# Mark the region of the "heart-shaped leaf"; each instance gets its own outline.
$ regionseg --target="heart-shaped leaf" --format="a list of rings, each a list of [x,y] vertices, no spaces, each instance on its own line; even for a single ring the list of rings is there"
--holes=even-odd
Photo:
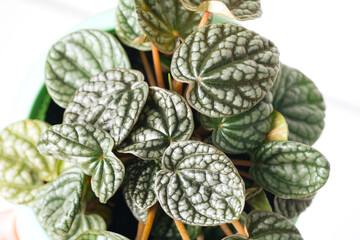
[[[67,234],[70,230],[74,220],[78,212],[83,188],[84,174],[80,168],[71,168],[63,173],[56,179],[52,182],[48,188],[43,200],[42,204],[42,208],[39,214],[39,220],[44,227],[49,231],[58,234],[62,235]]]
[[[315,195],[316,194],[313,194],[303,198],[293,199],[283,199],[276,196],[275,195],[274,201],[275,211],[280,214],[289,219],[293,219],[299,216],[302,212],[306,210],[307,207],[309,207]]]
[[[19,204],[25,204],[33,201],[44,185],[43,181],[50,182],[57,176],[57,166],[58,160],[51,157],[42,156],[37,150],[36,145],[41,135],[50,125],[42,121],[36,120],[24,120],[12,124],[8,126],[0,132],[0,168],[1,172],[0,177],[0,195],[8,201]]]
[[[155,0],[135,0],[135,7],[138,18],[138,21],[142,29],[154,45],[162,52],[166,54],[172,54],[175,49],[179,44],[179,39],[185,39],[192,31],[196,30],[202,16],[196,12],[189,11],[181,4],[180,0],[169,1]]]
[[[116,12],[116,23],[115,27],[116,31],[116,34],[122,42],[126,45],[137,49],[141,51],[146,51],[151,50],[151,42],[143,43],[134,43],[133,41],[144,34],[138,23],[136,14],[135,9],[134,0],[118,0],[118,4]]]
[[[130,68],[130,64],[126,52],[118,41],[111,34],[98,30],[80,30],[66,36],[53,45],[48,54],[45,70],[45,81],[47,89],[53,100],[61,107],[66,108],[76,90],[93,76],[103,71],[120,67],[123,68]]]
[[[137,206],[134,201],[134,200],[131,199],[129,191],[125,185],[123,192],[123,195],[126,203],[133,215],[137,220],[142,222],[145,223],[147,219],[148,211],[147,209],[142,209]]]
[[[200,119],[203,127],[210,130],[213,130],[212,137],[212,141],[215,146],[226,153],[233,154],[238,154],[247,152],[252,150],[261,144],[264,140],[271,126],[271,114],[273,110],[271,102],[272,102],[272,94],[268,93],[262,101],[261,101],[250,110],[241,114],[232,117],[218,118],[213,118],[203,115],[202,114]]]
[[[253,179],[267,190],[280,197],[288,199],[289,198],[298,198],[307,196],[315,192],[325,184],[329,176],[330,166],[325,157],[319,152],[313,148],[304,144],[290,141],[274,141],[263,144],[251,154],[252,165],[250,169],[250,174],[253,178]]]
[[[279,111],[285,118],[289,128],[289,140],[300,142],[311,145],[318,139],[324,127],[325,107],[324,101],[322,95],[311,80],[299,71],[283,64],[281,66],[281,70],[271,90],[274,96],[273,105],[275,110]]]
[[[253,197],[250,199],[246,201],[250,206],[252,210],[263,210],[272,212],[272,208],[264,191],[261,191],[261,192],[257,194]]]
[[[298,240],[302,239],[301,235],[295,225],[281,215],[271,212],[265,211],[261,211],[257,210],[259,211],[254,211],[249,214],[246,219],[245,227],[249,235],[249,240],[262,239],[270,239],[293,240]]]
[[[216,225],[233,221],[239,219],[244,206],[245,196],[245,188],[244,183],[237,170],[229,158],[223,153],[211,145],[196,141],[181,141],[173,144],[166,150],[162,159],[162,170],[156,174],[155,188],[157,193],[159,202],[164,210],[169,216],[182,222],[193,225],[204,225],[202,226]]]
[[[193,131],[194,127],[192,112],[185,99],[180,95],[174,92],[156,87],[150,87],[148,99],[137,123],[125,141],[119,146],[118,151],[133,154],[141,158],[147,160],[158,159],[162,156],[165,150],[170,144],[172,142],[189,139]]]
[[[131,198],[138,207],[142,209],[147,209],[154,205],[157,201],[157,199],[154,187],[156,174],[160,169],[160,165],[155,161],[146,161],[139,159],[135,159],[127,168],[126,174],[128,179],[127,186],[124,190],[128,191],[128,193]]]
[[[282,115],[282,114],[276,111],[273,111],[272,115],[271,113],[271,126],[270,130],[267,134],[266,137],[266,141],[284,141],[288,140],[288,138],[289,132],[287,123],[285,119]]]
[[[89,125],[73,124],[61,124],[53,126],[43,133],[38,144],[38,149],[42,154],[56,157],[80,166],[86,174],[92,176],[91,181],[91,188],[102,203],[106,203],[109,198],[112,197],[119,187],[125,175],[125,170],[122,163],[112,152],[114,142],[110,135],[106,132]]]
[[[250,109],[254,106],[264,97],[271,87],[279,69],[279,52],[272,42],[251,31],[233,23],[219,23],[205,26],[188,36],[178,49],[174,53],[171,65],[171,71],[174,78],[178,81],[189,83],[190,86],[186,94],[189,104],[198,111],[203,114],[212,117],[225,117],[237,115]]]
[[[146,101],[148,93],[148,87],[147,83],[143,81],[144,77],[142,73],[136,70],[118,69],[114,69],[103,72],[92,78],[78,89],[66,110],[65,110],[63,123],[77,123],[94,125],[110,133],[116,145],[120,144],[129,133],[136,122]]]
[[[99,230],[91,230],[83,233],[75,239],[78,240],[129,240],[129,239],[119,234],[107,231]]]
[[[257,18],[261,16],[262,14],[260,0],[222,0],[218,1],[194,0],[180,0],[186,8],[193,11],[207,11],[223,16],[237,20],[247,20]]]

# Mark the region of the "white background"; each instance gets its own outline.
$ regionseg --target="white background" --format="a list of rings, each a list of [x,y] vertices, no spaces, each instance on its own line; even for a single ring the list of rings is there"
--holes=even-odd
[[[359,191],[360,159],[359,155],[360,113],[359,77],[360,63],[360,5],[357,0],[262,0],[263,15],[260,19],[242,23],[247,27],[272,40],[281,51],[281,62],[299,69],[314,81],[324,95],[327,108],[325,129],[320,139],[314,146],[326,156],[331,164],[331,175],[325,187],[319,191],[311,206],[299,219],[297,226],[306,240],[331,239],[358,239],[360,206]],[[1,111],[0,128],[8,125],[13,103],[19,98],[18,93],[28,72],[41,54],[68,29],[83,19],[96,13],[116,6],[117,0],[10,0],[0,0],[0,107]]]

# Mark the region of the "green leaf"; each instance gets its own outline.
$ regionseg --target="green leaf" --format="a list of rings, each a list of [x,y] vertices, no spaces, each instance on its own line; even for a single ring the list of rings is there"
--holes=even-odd
[[[137,49],[141,51],[147,51],[151,50],[151,42],[143,43],[135,43],[132,41],[144,34],[137,21],[137,14],[136,16],[134,1],[132,0],[118,0],[118,3],[116,13],[116,23],[115,27],[116,31],[116,34],[122,42],[126,45]]]
[[[273,103],[274,109],[280,112],[285,118],[289,128],[289,140],[300,142],[311,145],[319,138],[324,127],[325,107],[324,101],[322,95],[311,80],[299,71],[295,69],[282,64],[280,72],[271,91],[273,92],[274,98]]]
[[[222,239],[223,240],[249,240],[251,239],[240,235],[230,235],[232,236],[228,236]]]
[[[147,209],[142,209],[137,206],[134,201],[134,200],[131,199],[129,191],[127,188],[127,186],[125,186],[123,191],[123,195],[126,203],[133,215],[137,220],[142,222],[145,223],[147,219],[148,211]]]
[[[298,198],[307,196],[315,192],[325,184],[329,176],[330,166],[325,157],[315,149],[304,144],[288,141],[274,141],[263,144],[251,154],[252,165],[250,169],[250,174],[253,178],[253,179],[267,190],[280,197],[285,198]]]
[[[196,30],[202,16],[198,13],[189,11],[181,4],[180,0],[169,1],[155,0],[135,0],[135,9],[138,17],[138,21],[142,29],[154,45],[162,52],[166,54],[172,54],[176,47],[180,44],[179,39],[185,39],[192,31]]]
[[[112,197],[119,187],[125,175],[125,170],[122,163],[112,152],[114,142],[110,135],[104,131],[89,125],[73,124],[61,124],[53,126],[43,133],[37,147],[41,153],[45,155],[54,156],[65,161],[68,161],[81,167],[86,174],[92,176],[91,181],[91,188],[102,203],[106,203],[109,198]]]
[[[264,191],[261,191],[261,192],[255,195],[255,196],[248,200],[246,202],[250,205],[252,210],[263,210],[272,212],[272,208],[270,204]]]
[[[135,124],[146,101],[148,94],[148,85],[144,81],[144,77],[142,73],[136,70],[118,69],[114,69],[103,72],[92,78],[78,89],[75,94],[64,113],[64,123],[77,123],[94,125],[110,133],[116,145],[120,144],[130,132],[132,128]]]
[[[276,111],[273,111],[272,115],[271,113],[271,126],[270,130],[267,134],[266,139],[266,141],[284,141],[288,140],[288,138],[289,132],[287,123],[285,119],[282,115],[282,114]]]
[[[288,220],[282,216],[278,214],[266,211],[253,211],[248,215],[246,220],[245,227],[249,234],[249,238],[245,238],[250,240],[261,239],[272,239],[291,240],[295,240],[302,239],[301,235],[295,225]]]
[[[204,225],[202,226],[216,225],[233,221],[239,219],[244,206],[245,196],[245,188],[244,183],[237,170],[229,158],[223,153],[211,145],[196,141],[181,141],[173,144],[166,150],[162,159],[162,170],[158,172],[156,177],[155,186],[159,202],[164,210],[169,216],[182,222],[193,225]]]
[[[107,231],[97,230],[91,230],[83,233],[75,239],[78,240],[129,240],[129,239],[119,234]]]
[[[254,19],[260,17],[262,14],[260,0],[223,0],[217,1],[195,0],[181,0],[184,6],[188,9],[194,11],[208,11],[215,14],[226,17],[236,20],[245,20]]]
[[[66,36],[53,45],[48,54],[45,70],[45,81],[47,89],[53,100],[61,107],[66,108],[73,95],[78,88],[92,77],[101,72],[119,67],[126,68],[130,68],[130,63],[126,53],[119,42],[111,34],[98,30],[80,30]]]
[[[177,93],[156,87],[150,87],[148,99],[136,125],[131,132],[127,139],[121,144],[117,150],[121,152],[134,154],[140,158],[147,160],[160,159],[166,148],[173,142],[189,139],[193,131],[194,127],[192,112],[185,99]]]
[[[160,165],[155,161],[146,161],[139,159],[135,159],[127,168],[126,174],[128,178],[127,186],[126,190],[131,198],[138,207],[142,209],[147,209],[154,205],[157,201],[157,199],[154,187],[155,181],[155,177],[156,173],[160,170]]]
[[[83,187],[84,175],[81,169],[77,168],[71,168],[63,173],[56,179],[52,182],[48,188],[43,200],[42,204],[42,208],[39,214],[39,221],[47,230],[57,234],[63,235],[69,232],[79,209],[80,201],[82,193]]]
[[[205,26],[188,36],[183,43],[174,53],[171,65],[172,76],[178,81],[185,82],[190,84],[189,88],[186,94],[187,99],[190,105],[202,114],[212,117],[224,117],[233,116],[244,112],[250,109],[258,103],[266,94],[270,89],[276,77],[279,67],[279,52],[272,42],[251,31],[233,23],[219,23]]]
[[[42,121],[36,120],[24,120],[12,124],[8,126],[0,132],[0,167],[1,171],[0,178],[0,193],[1,197],[13,203],[20,204],[26,204],[34,200],[38,194],[42,189],[44,185],[44,181],[48,182],[53,180],[57,175],[57,167],[58,161],[52,157],[46,157],[41,155],[37,150],[36,145],[41,135],[50,125]]]
[[[263,188],[259,185],[256,184],[255,186],[248,188],[246,188],[245,195],[245,199],[246,201],[254,197],[258,194],[262,192]]]
[[[283,199],[276,196],[275,197],[274,201],[275,211],[280,214],[289,219],[293,219],[299,216],[302,212],[306,210],[307,207],[309,207],[315,195],[315,194],[302,198],[294,199]]]
[[[213,118],[203,115],[200,118],[203,127],[209,130],[213,130],[212,139],[213,144],[221,150],[229,154],[239,154],[249,152],[261,144],[264,140],[271,126],[271,114],[273,110],[271,102],[272,100],[272,94],[268,93],[264,98],[264,99],[248,111],[232,117],[218,118]]]

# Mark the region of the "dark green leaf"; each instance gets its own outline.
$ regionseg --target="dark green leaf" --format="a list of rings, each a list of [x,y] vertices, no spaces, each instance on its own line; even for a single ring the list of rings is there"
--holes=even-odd
[[[273,103],[274,109],[280,112],[285,118],[289,128],[289,140],[296,141],[311,145],[318,139],[324,127],[325,107],[324,101],[322,95],[311,80],[299,71],[295,69],[282,64],[280,72],[271,91],[273,92],[274,98]]]
[[[91,230],[83,233],[75,239],[78,240],[129,240],[129,239],[119,234],[107,231],[99,230]]]
[[[53,100],[61,107],[66,108],[73,95],[78,88],[92,77],[101,72],[119,67],[126,68],[130,68],[130,63],[126,53],[119,42],[110,34],[99,30],[80,30],[66,36],[53,45],[48,54],[45,70],[45,81],[47,89]]]
[[[307,207],[309,207],[315,195],[315,194],[302,198],[294,199],[283,199],[276,196],[274,200],[275,210],[278,213],[289,219],[293,219],[299,216],[302,212],[306,210]]]
[[[322,187],[326,182],[329,176],[330,166],[325,157],[319,152],[313,148],[304,144],[288,141],[272,141],[264,144],[254,151],[251,156],[252,161],[252,165],[250,169],[250,173],[254,180],[267,190],[280,197],[285,198],[300,198],[312,194]]]
[[[166,148],[173,142],[189,139],[193,131],[194,127],[192,112],[185,99],[177,93],[156,87],[150,87],[149,95],[148,99],[136,125],[131,132],[128,138],[119,146],[118,151],[133,154],[145,160],[158,159],[162,156]]]
[[[289,130],[288,131],[288,126],[284,117],[283,117],[280,112],[274,111],[273,112],[271,115],[271,128],[266,137],[266,141],[284,141],[288,140]]]
[[[258,104],[248,111],[232,117],[218,118],[212,118],[201,114],[201,122],[204,128],[211,130],[213,130],[212,137],[212,141],[215,146],[226,153],[233,154],[238,154],[248,152],[260,145],[264,140],[266,135],[270,129],[271,125],[271,114],[273,110],[271,102],[272,102],[272,94],[268,93]]]
[[[202,16],[196,12],[189,11],[181,4],[180,0],[167,1],[157,0],[135,0],[135,8],[140,26],[151,41],[160,51],[167,54],[171,54],[179,44],[179,39],[185,39],[192,31],[196,30]]]
[[[147,218],[148,212],[148,210],[139,208],[131,198],[129,192],[130,191],[125,188],[127,188],[126,185],[123,191],[123,195],[126,203],[133,215],[137,220],[142,222],[145,223]]]
[[[216,225],[233,221],[239,219],[244,206],[245,196],[245,188],[244,183],[237,170],[229,158],[223,153],[211,145],[195,141],[181,141],[173,144],[166,150],[162,159],[162,169],[156,176],[155,186],[159,202],[166,213],[170,216],[184,223],[203,226]]]
[[[186,95],[190,105],[202,114],[212,117],[224,117],[233,116],[244,112],[250,109],[254,106],[264,97],[271,87],[279,69],[279,52],[272,42],[251,31],[233,23],[219,23],[205,26],[188,36],[183,43],[174,53],[171,65],[171,71],[174,78],[178,81],[189,83],[190,85]]]
[[[110,133],[116,145],[119,145],[125,138],[135,124],[146,101],[148,94],[148,85],[144,81],[144,77],[142,73],[136,70],[118,69],[114,69],[103,72],[92,78],[78,89],[69,104],[64,114],[64,123],[77,123],[94,125]]]
[[[251,207],[252,210],[263,210],[272,212],[272,209],[270,204],[264,191],[259,192],[261,193],[255,195],[255,196],[250,199],[246,201]]]

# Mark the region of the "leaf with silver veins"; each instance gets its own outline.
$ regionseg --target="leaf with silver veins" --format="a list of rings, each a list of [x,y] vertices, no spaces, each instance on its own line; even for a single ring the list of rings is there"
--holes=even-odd
[[[78,240],[129,240],[129,239],[119,234],[112,232],[101,230],[90,230],[83,233],[75,239]]]
[[[123,191],[123,195],[126,203],[133,215],[137,220],[142,222],[145,223],[147,218],[148,212],[148,210],[139,208],[131,198],[129,192],[130,191],[126,189],[127,187],[125,186]]]
[[[302,198],[294,199],[283,199],[277,196],[275,196],[274,201],[275,211],[288,219],[293,219],[297,217],[304,211],[309,207],[313,199],[316,194],[313,194]]]
[[[110,34],[99,30],[80,30],[67,35],[54,44],[49,51],[46,62],[45,71],[45,81],[48,92],[54,101],[61,107],[66,108],[73,95],[78,88],[92,77],[106,70],[117,68],[130,68],[130,64],[126,52],[116,38]]]
[[[244,183],[237,170],[229,158],[223,153],[211,145],[196,141],[180,141],[169,146],[162,159],[162,170],[158,172],[156,177],[155,186],[159,202],[166,213],[171,217],[187,224],[193,225],[210,226],[230,222],[239,219],[244,206],[245,198],[245,188]]]
[[[181,45],[174,53],[171,64],[171,71],[173,76],[177,81],[189,83],[190,85],[186,93],[186,97],[190,105],[199,112],[210,117],[227,117],[236,115],[244,112],[250,109],[258,103],[269,91],[276,77],[279,67],[279,52],[272,42],[251,31],[233,23],[219,23],[205,26],[189,35]]]
[[[110,133],[115,142],[115,145],[119,145],[126,137],[130,132],[132,128],[135,124],[146,101],[148,94],[148,86],[142,73],[136,70],[118,69],[113,69],[101,73],[93,77],[79,88],[70,102],[64,114],[63,123],[77,123],[94,125]]]

